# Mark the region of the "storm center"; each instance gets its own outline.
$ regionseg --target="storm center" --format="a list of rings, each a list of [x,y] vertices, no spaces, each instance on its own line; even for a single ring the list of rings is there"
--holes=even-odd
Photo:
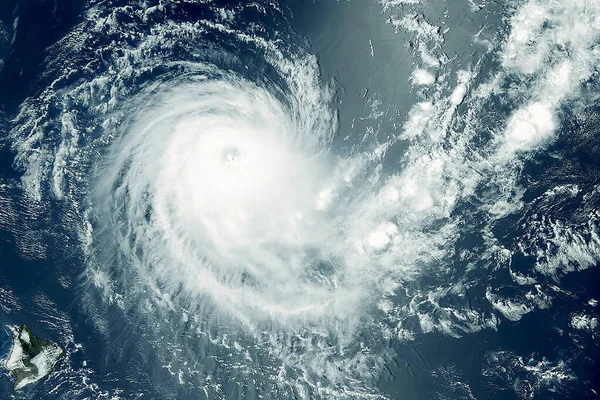
[[[239,149],[233,146],[227,146],[221,150],[221,162],[227,165],[235,164],[239,159],[240,157],[240,153]]]

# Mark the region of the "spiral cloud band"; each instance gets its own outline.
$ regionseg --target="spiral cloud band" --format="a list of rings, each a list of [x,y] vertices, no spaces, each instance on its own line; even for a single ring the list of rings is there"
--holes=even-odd
[[[560,275],[598,262],[596,216],[586,225],[543,218],[548,199],[579,194],[578,186],[543,186],[526,198],[522,177],[526,164],[561,138],[562,109],[567,103],[575,115],[597,99],[591,83],[597,75],[600,6],[597,1],[576,1],[569,7],[547,0],[517,1],[497,33],[473,32],[478,61],[461,65],[458,55],[450,61],[441,28],[429,24],[424,16],[391,14],[386,21],[392,34],[401,30],[410,38],[416,70],[406,77],[414,104],[387,107],[376,96],[368,99],[369,114],[360,118],[369,129],[351,133],[338,130],[333,83],[322,82],[316,57],[307,53],[287,25],[284,10],[258,2],[223,8],[208,2],[174,2],[167,5],[119,6],[95,1],[79,26],[51,49],[44,77],[51,82],[41,95],[26,100],[13,122],[11,136],[24,192],[31,205],[55,200],[62,207],[54,216],[76,240],[84,261],[84,283],[79,305],[108,342],[117,343],[114,357],[122,361],[130,345],[169,374],[181,397],[226,398],[233,392],[249,398],[385,398],[377,384],[395,353],[394,346],[433,332],[454,337],[497,327],[503,320],[518,321],[527,313],[550,307]],[[502,237],[505,219],[515,217],[515,241]],[[418,1],[385,1],[381,10],[418,6]],[[533,258],[532,268],[517,270],[511,262],[513,256]],[[120,322],[135,339],[121,341]],[[59,47],[70,49],[80,68]],[[581,201],[595,202],[596,191]],[[272,34],[261,28],[270,23]],[[41,206],[31,214],[47,212]]]
[[[232,72],[224,73],[205,65],[188,66],[192,73],[139,94],[132,113],[114,126],[119,135],[104,160],[97,165],[92,194],[93,210],[95,253],[98,260],[113,259],[114,270],[101,267],[90,275],[96,284],[106,288],[111,279],[115,287],[107,295],[124,309],[154,308],[155,318],[173,320],[174,330],[194,329],[199,333],[234,338],[239,356],[255,358],[267,350],[309,376],[324,376],[341,384],[351,377],[369,377],[384,355],[374,347],[371,357],[354,348],[353,338],[366,326],[371,324],[369,315],[376,309],[376,298],[368,293],[381,290],[381,264],[377,260],[398,230],[392,222],[380,223],[381,215],[368,215],[370,192],[379,184],[353,182],[369,162],[363,158],[345,159],[332,153],[331,148],[335,127],[326,97],[307,95],[306,90],[323,92],[321,87],[299,87],[304,93],[282,92],[276,85],[261,87]],[[252,341],[265,342],[255,351],[242,344],[248,334]],[[322,118],[315,118],[314,111],[322,113]],[[357,213],[357,218],[348,218],[349,213]]]
[[[104,169],[95,194],[117,212],[124,225],[119,230],[118,243],[139,252],[132,261],[142,276],[150,277],[154,285],[163,286],[167,294],[181,287],[189,296],[207,296],[229,313],[236,315],[252,325],[255,319],[271,318],[277,321],[298,318],[317,318],[328,314],[327,310],[344,300],[336,295],[343,273],[331,263],[332,257],[341,257],[337,248],[324,248],[332,215],[332,186],[337,184],[331,170],[335,167],[322,144],[327,142],[331,126],[317,126],[306,132],[302,110],[292,110],[265,90],[236,78],[223,77],[219,80],[205,78],[162,92],[153,105],[133,121]],[[307,268],[329,269],[318,282]],[[318,263],[329,263],[327,268]]]

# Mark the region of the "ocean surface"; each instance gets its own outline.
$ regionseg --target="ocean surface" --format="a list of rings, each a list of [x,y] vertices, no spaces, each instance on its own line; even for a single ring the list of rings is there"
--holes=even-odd
[[[57,0],[3,0],[0,5],[0,326],[0,359],[6,359],[12,344],[11,326],[27,324],[38,337],[58,343],[66,352],[49,377],[16,392],[10,371],[0,367],[0,399],[594,399],[600,397],[600,269],[600,0],[363,0],[359,1]]]

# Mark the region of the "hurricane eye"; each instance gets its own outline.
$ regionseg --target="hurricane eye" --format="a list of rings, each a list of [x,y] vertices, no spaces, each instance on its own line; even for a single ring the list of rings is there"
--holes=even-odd
[[[229,165],[234,164],[236,164],[240,158],[240,153],[239,149],[233,146],[226,146],[221,152],[221,161],[225,164]]]

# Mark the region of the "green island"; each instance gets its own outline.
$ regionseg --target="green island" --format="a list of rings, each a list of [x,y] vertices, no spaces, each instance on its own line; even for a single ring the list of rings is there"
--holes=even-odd
[[[55,343],[49,341],[45,341],[35,336],[26,324],[20,327],[14,326],[9,327],[13,333],[13,343],[8,357],[5,361],[5,366],[16,378],[14,389],[19,390],[28,385],[36,382],[47,376],[53,371],[56,364],[64,353],[63,349]]]

